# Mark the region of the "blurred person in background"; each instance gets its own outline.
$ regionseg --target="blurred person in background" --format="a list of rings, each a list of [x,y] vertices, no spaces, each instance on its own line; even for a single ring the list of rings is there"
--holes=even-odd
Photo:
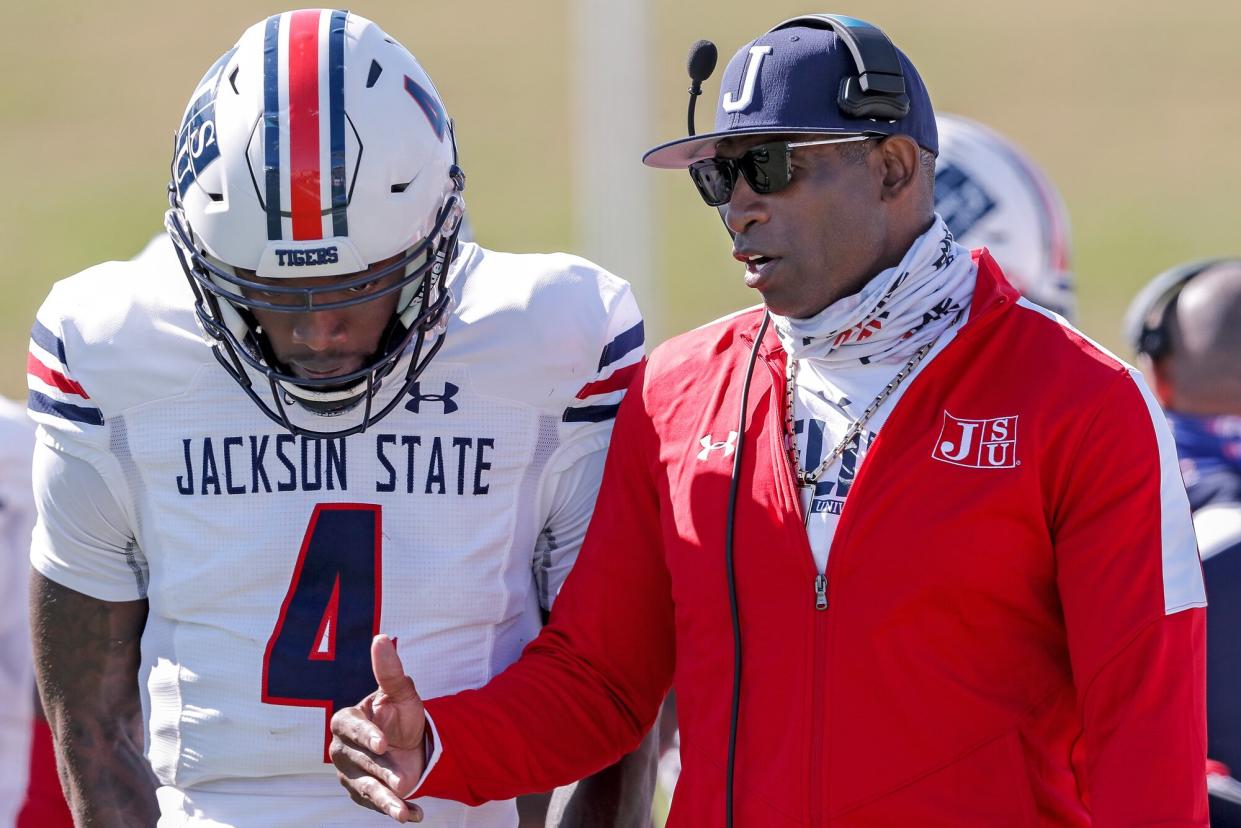
[[[597,493],[613,418],[644,353],[644,324],[626,282],[575,256],[499,254],[459,240],[465,182],[445,104],[414,56],[371,21],[344,11],[310,9],[271,16],[248,29],[198,82],[177,135],[164,238],[130,261],[105,263],[57,283],[39,311],[31,333],[28,408],[39,427],[35,450],[32,615],[40,688],[55,736],[69,801],[79,824],[101,826],[358,826],[387,822],[341,798],[327,755],[329,717],[370,690],[369,651],[374,633],[391,630],[403,654],[444,693],[481,685],[511,662],[541,628],[580,545]],[[648,825],[652,769],[639,759],[631,777],[600,777],[578,786],[566,825]],[[427,824],[513,828],[520,818],[512,801],[470,808],[456,802],[424,800]]]
[[[73,824],[60,786],[51,731],[37,698],[30,640],[28,593],[30,537],[37,516],[31,489],[31,470],[35,430],[24,408],[0,396],[0,559],[4,564],[0,581],[0,696],[6,700],[0,714],[0,828],[72,828]]]
[[[31,494],[31,466],[34,430],[23,408],[0,396],[0,564],[0,665],[0,764],[0,827],[12,828],[26,795],[31,760],[32,732],[40,727],[34,716],[34,679],[27,608],[28,567],[24,566],[36,513]]]
[[[960,244],[970,249],[985,247],[1004,271],[1005,277],[1026,298],[1073,321],[1076,308],[1070,261],[1071,257],[1069,218],[1060,194],[1044,171],[1012,142],[986,126],[958,115],[938,114],[937,119],[940,147],[935,176],[935,208]]]
[[[371,654],[379,691],[334,716],[332,755],[350,795],[401,820],[409,818],[405,797],[428,795],[478,802],[570,779],[636,745],[675,681],[683,767],[668,822],[677,826],[1013,826],[1201,828],[1207,824],[1203,588],[1189,510],[1166,423],[1139,373],[1090,343],[1059,316],[1019,296],[987,252],[962,248],[933,210],[937,129],[929,95],[914,65],[874,25],[844,16],[813,15],[785,21],[739,49],[725,69],[713,132],[666,143],[645,155],[648,166],[687,169],[706,204],[721,211],[743,279],[764,303],[661,344],[635,379],[621,410],[591,530],[548,626],[517,662],[481,689],[423,701],[389,641],[378,636]]]
[[[1126,316],[1125,334],[1152,384],[1172,430],[1194,518],[1208,598],[1207,677],[1208,754],[1214,763],[1210,784],[1213,827],[1241,828],[1241,749],[1241,257],[1194,261],[1175,267],[1155,278],[1134,300]]]

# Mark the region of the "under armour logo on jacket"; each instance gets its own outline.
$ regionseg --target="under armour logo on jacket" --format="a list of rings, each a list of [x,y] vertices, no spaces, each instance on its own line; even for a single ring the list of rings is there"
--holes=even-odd
[[[420,390],[421,383],[415,382],[412,387],[410,394],[411,398],[405,405],[406,409],[416,414],[420,413],[420,403],[425,402],[438,402],[443,404],[445,414],[450,414],[458,410],[459,406],[452,400],[459,391],[459,387],[451,383],[445,383],[443,394],[422,394]]]
[[[704,461],[708,460],[712,451],[717,450],[722,450],[725,458],[731,456],[735,451],[738,434],[736,431],[730,431],[727,438],[723,441],[719,442],[714,442],[710,434],[704,436],[700,438],[699,443],[702,447],[701,451],[696,454],[699,461]]]

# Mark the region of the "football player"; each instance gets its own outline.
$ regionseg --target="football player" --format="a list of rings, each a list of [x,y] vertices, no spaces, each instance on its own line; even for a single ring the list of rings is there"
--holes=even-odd
[[[935,174],[935,209],[944,219],[959,243],[969,248],[987,247],[1012,284],[1032,301],[1071,320],[1075,317],[1075,299],[1070,263],[1071,253],[1068,214],[1058,191],[1039,166],[1009,140],[981,124],[963,117],[939,114],[936,119],[941,143]]]
[[[341,797],[327,754],[330,715],[372,690],[369,647],[382,629],[440,694],[482,685],[509,664],[536,633],[576,555],[593,507],[613,417],[643,354],[643,323],[627,283],[574,256],[501,254],[459,241],[465,179],[456,157],[452,123],[432,82],[411,54],[372,22],[345,11],[305,10],[275,15],[253,26],[210,68],[191,97],[175,141],[166,242],[130,262],[103,263],[54,286],[32,331],[29,409],[39,426],[34,475],[39,518],[32,544],[34,616],[40,687],[59,746],[70,805],[81,825],[348,826],[386,823]],[[449,801],[423,801],[424,817],[433,825],[510,826],[518,820],[512,801],[470,809]]]

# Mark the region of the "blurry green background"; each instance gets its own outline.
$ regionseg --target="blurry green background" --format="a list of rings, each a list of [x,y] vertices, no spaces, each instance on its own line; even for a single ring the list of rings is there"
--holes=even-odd
[[[877,22],[915,60],[939,110],[972,116],[1010,136],[1044,166],[1061,190],[1071,212],[1082,328],[1117,349],[1119,319],[1129,298],[1153,273],[1188,257],[1241,252],[1241,47],[1241,1],[1182,2],[1158,15],[1115,0],[1047,0],[1041,3],[887,0],[864,3],[841,0],[831,9],[792,2],[651,2],[649,94],[657,107],[651,144],[684,134],[686,48],[698,37],[710,38],[721,46],[721,68],[707,85],[698,124],[708,124],[723,63],[741,43],[791,14],[815,11],[843,12]],[[27,4],[0,54],[0,140],[6,189],[0,210],[0,393],[22,396],[25,342],[31,318],[51,282],[99,260],[130,257],[160,228],[172,133],[198,77],[249,25],[286,5],[222,0],[210,3]],[[467,196],[477,236],[488,247],[521,251],[574,249],[570,82],[573,8],[570,2],[357,2],[352,9],[374,19],[415,53],[436,82],[458,126],[462,162],[469,175]],[[654,341],[756,301],[743,285],[716,214],[702,206],[685,175],[644,170],[636,157],[598,158],[597,164],[623,164],[654,179],[655,271],[644,300],[660,304]]]

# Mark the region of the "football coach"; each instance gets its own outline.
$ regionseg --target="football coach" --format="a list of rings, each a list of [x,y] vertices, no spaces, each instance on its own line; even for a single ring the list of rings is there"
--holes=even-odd
[[[654,352],[622,405],[592,526],[550,622],[517,663],[480,689],[423,702],[382,635],[371,648],[379,690],[334,719],[333,759],[352,798],[404,822],[418,814],[404,799],[430,795],[477,803],[555,787],[606,766],[638,745],[671,685],[678,696],[683,764],[669,826],[1161,826],[1205,826],[1204,590],[1191,519],[1168,428],[1140,375],[1054,315],[1020,298],[986,251],[960,248],[932,208],[936,123],[929,95],[912,62],[876,27],[850,17],[818,15],[788,20],[739,49],[726,68],[713,132],[666,143],[645,155],[648,166],[687,169],[705,202],[722,212],[743,277],[763,304],[671,340]]]

